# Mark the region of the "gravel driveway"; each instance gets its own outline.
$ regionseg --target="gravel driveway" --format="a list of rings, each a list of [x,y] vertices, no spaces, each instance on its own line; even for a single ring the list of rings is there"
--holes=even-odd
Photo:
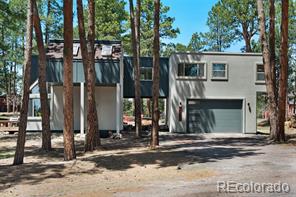
[[[162,133],[160,137],[161,145],[158,150],[149,150],[147,146],[150,139],[135,139],[126,134],[122,140],[102,139],[103,149],[90,153],[83,153],[83,141],[76,135],[77,160],[69,162],[63,162],[62,136],[55,134],[53,138],[53,144],[55,151],[51,153],[44,153],[38,150],[40,143],[39,134],[29,134],[27,142],[25,164],[20,166],[11,166],[13,154],[11,154],[15,146],[15,136],[0,135],[0,154],[10,153],[0,159],[0,196],[137,196],[239,196],[296,196],[296,146],[292,144],[270,144],[265,136],[232,134],[222,135],[209,134],[205,135],[182,135]],[[256,193],[257,189],[251,193],[226,193],[225,191],[217,192],[217,182],[223,185],[225,181],[229,184],[240,183],[245,184],[284,183],[289,184],[290,193],[268,193]]]
[[[270,144],[265,136],[247,135],[222,135],[207,134],[203,140],[199,141],[198,147],[187,147],[188,152],[187,156],[194,158],[192,163],[184,163],[180,170],[192,170],[207,169],[216,175],[190,181],[152,183],[143,192],[121,194],[117,196],[196,196],[296,196],[296,146],[291,144]],[[287,183],[289,187],[289,192],[282,191],[281,193],[272,193],[266,188],[265,192],[259,193],[260,187],[256,190],[252,192],[239,193],[239,191],[232,190],[227,193],[222,189],[217,193],[217,183],[223,184],[228,181],[229,184],[238,183],[259,184]],[[245,191],[249,191],[247,187]]]

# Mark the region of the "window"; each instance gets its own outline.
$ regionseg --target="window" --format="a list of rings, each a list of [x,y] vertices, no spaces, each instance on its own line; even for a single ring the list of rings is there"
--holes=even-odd
[[[101,54],[103,56],[112,56],[112,54],[113,46],[111,45],[102,45],[102,49]]]
[[[225,63],[213,63],[212,66],[212,79],[222,80],[226,80],[228,78],[227,75],[227,64]]]
[[[181,77],[198,78],[206,78],[205,69],[205,63],[182,63],[178,64],[178,76]]]
[[[35,80],[37,81],[33,83],[30,88],[29,102],[28,109],[28,115],[29,119],[36,119],[34,118],[40,119],[41,117],[41,103],[39,91],[38,80]],[[53,106],[51,94],[52,90],[50,89],[53,87],[49,86],[48,87],[48,105],[51,110]],[[50,116],[52,115],[50,111]]]
[[[152,67],[140,67],[140,80],[145,81],[151,81],[152,79]]]
[[[73,56],[77,56],[78,54],[79,49],[80,45],[81,44],[75,43],[73,45]]]
[[[264,66],[263,64],[262,64],[257,64],[256,67],[256,81],[259,82],[265,82]]]
[[[29,117],[41,117],[41,105],[40,98],[30,98],[29,100],[28,113]]]
[[[28,117],[31,118],[41,118],[41,104],[40,95],[38,94],[30,94],[29,100],[28,113]],[[51,110],[52,108],[52,101],[51,94],[48,94],[48,105]],[[49,109],[49,111],[51,117],[51,113]]]

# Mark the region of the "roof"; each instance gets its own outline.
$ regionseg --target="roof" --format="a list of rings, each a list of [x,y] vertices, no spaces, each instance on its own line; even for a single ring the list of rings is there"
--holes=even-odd
[[[116,41],[100,40],[96,40],[95,43],[95,59],[118,59],[121,57],[122,51],[122,46],[121,41]],[[58,59],[62,59],[63,57],[64,42],[63,40],[59,40],[55,39],[57,40],[50,40],[50,41],[47,47],[47,52],[46,54],[48,58]],[[80,44],[79,40],[73,40],[73,59],[82,59]],[[107,53],[110,52],[110,54],[102,54],[102,51],[106,50],[105,51],[107,50]]]

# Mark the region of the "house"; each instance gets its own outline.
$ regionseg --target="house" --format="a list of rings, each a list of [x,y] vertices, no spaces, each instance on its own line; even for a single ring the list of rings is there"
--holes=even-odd
[[[0,112],[18,112],[20,108],[20,104],[21,96],[17,94],[10,94],[10,96],[7,96],[7,94],[4,94],[0,95]],[[7,100],[8,98],[9,104],[7,104]]]
[[[99,129],[105,131],[113,130],[118,132],[123,128],[122,121],[123,78],[123,55],[121,41],[95,41],[95,50],[96,100],[96,104],[98,109]],[[63,99],[63,40],[51,40],[47,49],[47,77],[48,94],[50,109],[50,123],[51,129],[60,131],[64,128]],[[80,45],[78,40],[75,40],[73,44],[73,82],[74,88],[73,92],[74,122],[74,129],[83,133],[86,125],[87,110],[86,91],[84,73],[82,61]],[[40,98],[38,84],[38,57],[34,56],[32,60],[31,83],[30,91],[31,90],[29,106],[29,115],[28,119],[27,130],[41,130],[41,111]]]
[[[4,93],[3,95],[0,95],[0,112],[7,112],[7,102],[6,101],[7,97]]]
[[[205,133],[215,132],[252,133],[256,133],[256,96],[258,92],[265,92],[264,69],[262,62],[262,54],[252,53],[200,52],[202,53],[176,53],[167,58],[160,58],[160,98],[165,99],[165,113],[167,118],[167,122],[170,132]],[[123,127],[123,98],[134,98],[134,73],[132,57],[124,57],[121,42],[115,41],[96,41],[95,63],[96,73],[96,101],[98,109],[99,125],[99,130],[114,131],[119,132]],[[52,130],[63,130],[63,41],[54,40],[48,45],[47,56],[47,80],[50,104],[50,117]],[[80,49],[78,41],[74,41],[73,54],[74,114],[74,129],[83,133],[86,125],[86,99],[84,75]],[[28,125],[28,130],[41,130],[40,99],[38,92],[38,66],[37,57],[33,57],[33,63],[30,102]],[[153,62],[151,57],[141,57],[140,71],[141,75],[141,88],[142,98],[152,98],[152,68]]]
[[[208,133],[212,132],[219,133],[231,132],[240,133],[256,133],[256,96],[257,92],[266,92],[264,77],[264,68],[262,62],[262,54],[252,53],[236,53],[214,52],[203,52],[201,53],[178,53],[174,54],[170,57],[169,84],[170,89],[169,100],[169,132]]]

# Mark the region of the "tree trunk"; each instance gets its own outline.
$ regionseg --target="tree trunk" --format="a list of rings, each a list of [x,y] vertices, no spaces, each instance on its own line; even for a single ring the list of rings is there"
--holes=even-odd
[[[33,5],[34,1],[32,0],[28,0],[27,13],[26,37],[26,44],[25,57],[24,66],[25,68],[24,75],[23,94],[22,103],[19,126],[16,150],[14,157],[13,165],[18,165],[23,163],[26,132],[27,123],[28,111],[30,81],[31,64],[32,50],[32,42],[33,20]]]
[[[281,34],[280,55],[280,61],[281,69],[280,67],[279,88],[279,113],[278,117],[279,129],[276,136],[276,141],[285,141],[285,125],[287,96],[287,92],[288,70],[288,24],[289,18],[288,20],[289,14],[288,15],[289,9],[289,1],[287,0],[282,0],[282,11],[281,30]]]
[[[148,116],[151,117],[153,116],[150,114],[152,114],[151,111],[151,102],[150,98],[147,98],[147,102]]]
[[[73,0],[65,0],[64,3],[64,60],[64,128],[63,132],[64,136],[64,160],[71,160],[76,158],[75,147],[74,143],[73,122],[73,65],[73,21]]]
[[[141,93],[140,74],[140,64],[141,66],[140,57],[141,53],[140,42],[140,29],[141,22],[140,24],[141,14],[141,0],[137,0],[136,13],[135,23],[136,47],[137,52],[136,54],[137,64],[135,65],[136,69],[135,68],[136,76],[137,76],[135,82],[135,88],[136,108],[136,117],[135,115],[136,122],[135,127],[136,125],[136,135],[137,137],[141,137],[142,133],[142,119],[141,114],[142,116],[142,109],[141,111],[142,106],[141,101]]]
[[[245,23],[243,23],[242,26],[242,33],[245,43],[246,52],[252,52],[251,43],[251,37],[249,32],[248,31],[248,25]]]
[[[47,0],[47,19],[45,25],[45,44],[48,45],[49,41],[49,26],[48,22],[51,11],[51,0]]]
[[[9,69],[8,72],[8,81],[7,96],[7,111],[8,113],[12,111],[10,110],[11,102],[11,67],[7,68]]]
[[[151,145],[151,149],[157,148],[155,147],[159,145],[159,119],[160,115],[158,103],[159,95],[159,76],[160,50],[160,43],[159,26],[160,20],[159,22],[160,8],[160,0],[154,0],[154,31],[153,52],[153,77],[152,98],[153,105],[152,124]]]
[[[77,0],[77,11],[78,23],[79,33],[80,47],[81,51],[82,59],[84,70],[84,74],[85,82],[87,82],[87,68],[89,63],[89,59],[87,51],[87,43],[85,33],[84,19],[83,8],[83,4],[82,0]]]
[[[88,111],[87,118],[88,126],[87,124],[88,131],[86,137],[85,151],[90,151],[94,150],[94,148],[100,145],[100,139],[98,133],[97,135],[98,129],[98,122],[96,106],[95,95],[95,85],[96,81],[95,72],[95,64],[94,60],[95,56],[94,50],[95,30],[95,4],[94,0],[89,0],[88,3],[88,10],[89,14],[88,21],[88,36],[87,49],[89,61],[89,64],[87,68],[87,89]]]
[[[140,71],[140,15],[141,5],[140,0],[137,1],[137,10],[136,19],[135,16],[133,2],[133,0],[129,0],[130,8],[130,17],[132,40],[133,58],[134,72],[135,92],[135,123],[136,137],[141,137],[142,130],[141,109],[141,102]]]
[[[245,40],[246,48],[246,52],[252,52],[251,43],[251,39],[249,37]]]
[[[6,61],[3,57],[3,63],[4,73],[5,83],[6,99],[6,112],[9,112],[9,98],[8,94],[9,90],[9,81],[8,83],[9,78],[8,73],[6,68],[7,64],[6,66]]]
[[[278,129],[277,118],[277,105],[275,97],[275,92],[274,83],[272,80],[272,74],[270,62],[270,54],[266,38],[265,19],[263,3],[263,0],[257,0],[258,12],[259,21],[260,37],[262,47],[263,55],[263,59],[265,76],[267,95],[267,97],[270,115],[270,138],[274,140]]]
[[[17,110],[17,102],[16,104],[17,98],[16,83],[17,72],[16,67],[17,66],[16,59],[13,64],[13,68],[14,66],[13,71],[13,93],[14,97],[13,102],[13,112],[15,113]]]
[[[296,106],[295,108],[296,104],[296,72],[294,72],[294,91],[292,91],[293,93],[293,115],[295,115],[296,111]]]
[[[293,115],[295,115],[296,109],[295,107],[296,103],[296,95],[294,95],[293,98]]]
[[[46,84],[46,52],[44,46],[40,21],[37,4],[35,0],[34,5],[33,14],[33,18],[35,33],[39,55],[39,88],[41,104],[42,126],[42,149],[46,151],[50,151],[51,149],[51,141],[50,120],[49,113],[48,96]]]
[[[270,58],[271,74],[272,80],[274,84],[274,92],[276,92],[276,71],[275,66],[276,62],[275,57],[276,59],[275,48],[275,9],[274,0],[269,0],[269,42]],[[276,102],[277,100],[277,94],[276,96]]]

